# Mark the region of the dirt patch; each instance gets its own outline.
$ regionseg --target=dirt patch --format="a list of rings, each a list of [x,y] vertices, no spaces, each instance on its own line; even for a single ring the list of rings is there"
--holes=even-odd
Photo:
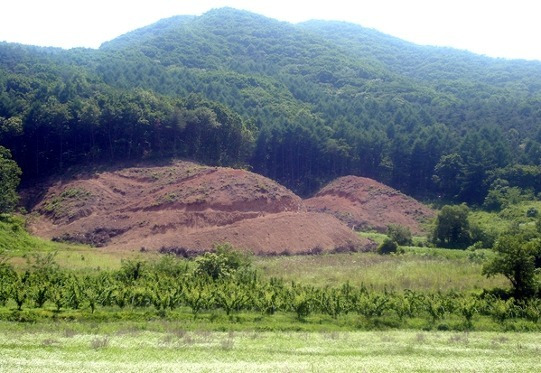
[[[330,251],[337,250],[357,250],[369,246],[369,242],[361,241],[354,232],[337,220],[324,214],[306,213],[304,202],[291,191],[267,178],[244,170],[203,166],[192,162],[178,161],[167,165],[134,167],[98,172],[48,183],[40,197],[31,209],[35,216],[30,223],[30,230],[40,236],[57,240],[83,243],[114,249],[132,249],[158,250],[162,248],[181,248],[189,251],[208,250],[216,243],[229,242],[238,247],[258,253],[305,252],[312,250]]]
[[[408,227],[415,233],[424,233],[423,224],[433,218],[436,214],[433,210],[412,198],[394,189],[368,178],[352,176],[347,176],[335,180],[323,188],[312,198],[304,201],[309,211],[323,212],[331,214],[356,230],[373,229],[381,232],[385,232],[388,224],[398,224]]]
[[[324,252],[353,251],[368,250],[372,248],[372,242],[361,238],[337,219],[327,214],[302,212],[298,213],[284,212],[241,221],[225,226],[206,229],[182,235],[158,234],[140,241],[141,246],[145,248],[158,245],[162,251],[177,252],[184,253],[183,248],[199,251],[208,251],[218,244],[227,242],[238,248],[258,254],[268,255],[291,254],[316,254]],[[117,247],[122,247],[126,244],[118,242]]]

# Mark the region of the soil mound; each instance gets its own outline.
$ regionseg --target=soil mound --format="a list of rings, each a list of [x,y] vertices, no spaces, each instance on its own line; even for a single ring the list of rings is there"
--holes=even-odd
[[[331,250],[350,245],[357,247],[362,243],[352,231],[338,222],[330,222],[315,214],[307,214],[303,201],[292,192],[267,178],[244,170],[203,166],[192,162],[179,161],[163,166],[133,167],[82,175],[69,180],[55,182],[48,185],[42,198],[31,210],[37,216],[30,224],[30,230],[40,236],[59,240],[126,249],[146,249],[155,250],[165,247],[181,247],[192,250],[208,250],[216,243],[229,242],[236,246],[259,252],[276,252],[278,247],[294,252],[320,247],[325,250]],[[306,228],[306,234],[314,237],[310,242],[298,231],[287,225],[293,224]],[[263,240],[260,236],[267,233],[273,237],[272,242]],[[330,229],[321,229],[326,224],[342,234],[336,234]]]
[[[335,180],[323,188],[312,198],[305,200],[305,204],[309,211],[325,212],[332,214],[352,228],[357,230],[366,229],[374,229],[381,232],[385,232],[388,224],[399,224],[410,228],[413,233],[423,233],[423,223],[434,217],[435,213],[432,209],[392,188],[371,179],[353,176],[346,176]]]
[[[340,252],[368,250],[374,246],[372,242],[366,239],[361,239],[349,228],[332,216],[327,214],[302,212],[298,213],[284,212],[240,221],[230,225],[205,229],[176,237],[166,234],[158,234],[139,241],[142,246],[159,244],[162,252],[170,252],[180,254],[192,251],[208,251],[217,243],[230,243],[235,247],[265,255],[316,254],[324,252]]]

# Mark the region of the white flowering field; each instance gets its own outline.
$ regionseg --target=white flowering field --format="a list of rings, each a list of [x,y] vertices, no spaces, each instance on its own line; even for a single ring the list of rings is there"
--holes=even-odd
[[[155,324],[151,331],[142,327],[117,327],[107,330],[98,325],[88,325],[83,328],[67,323],[23,326],[19,324],[5,323],[0,326],[0,372],[196,372],[209,371],[232,372],[308,372],[437,371],[476,372],[538,372],[541,368],[541,335],[537,333],[446,332],[398,331],[322,332],[225,332],[187,331],[172,323]]]

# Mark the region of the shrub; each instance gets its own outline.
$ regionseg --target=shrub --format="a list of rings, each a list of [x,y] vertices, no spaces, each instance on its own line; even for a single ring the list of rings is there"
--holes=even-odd
[[[398,250],[398,244],[394,241],[392,239],[386,238],[382,244],[377,248],[377,252],[384,255],[387,254],[396,253]]]
[[[533,199],[534,196],[530,190],[524,190],[518,187],[509,187],[508,182],[498,179],[489,191],[484,201],[483,206],[487,211],[499,211],[508,207],[511,205],[517,204],[522,201]]]
[[[387,226],[387,234],[391,240],[395,241],[398,245],[411,245],[413,241],[412,240],[412,235],[411,230],[407,227],[397,224],[391,224]]]
[[[528,217],[537,217],[538,215],[538,211],[535,207],[531,207],[527,210],[526,215]]]
[[[215,280],[222,277],[228,277],[235,273],[238,269],[249,267],[251,263],[247,255],[237,251],[228,243],[221,245],[217,245],[215,253],[208,252],[195,260],[196,263],[195,274],[204,274],[209,276]]]
[[[493,230],[480,228],[482,227],[477,224],[471,224],[470,228],[470,232],[471,242],[480,245],[481,248],[492,248],[497,238],[497,233]]]
[[[119,272],[119,278],[123,281],[128,282],[136,281],[142,277],[147,268],[147,263],[140,260],[130,260],[132,259],[124,260],[124,258],[121,262],[121,268]]]

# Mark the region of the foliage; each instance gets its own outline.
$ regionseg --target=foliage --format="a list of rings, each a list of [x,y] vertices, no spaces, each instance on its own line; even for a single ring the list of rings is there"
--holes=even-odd
[[[11,212],[17,204],[19,198],[17,192],[17,188],[20,181],[21,171],[16,162],[12,160],[10,151],[2,146],[0,146],[0,213]]]
[[[436,222],[433,234],[433,242],[439,246],[453,248],[465,248],[469,245],[471,241],[469,221],[468,219],[469,211],[468,207],[464,204],[455,206],[451,205],[443,206],[436,219]]]
[[[398,251],[398,246],[397,242],[389,238],[386,238],[383,243],[378,246],[377,251],[380,254],[386,254],[397,253]]]
[[[488,276],[492,276],[496,274],[503,274],[511,283],[513,287],[513,293],[515,297],[520,298],[530,297],[535,295],[539,287],[539,282],[536,280],[535,269],[541,266],[541,240],[537,239],[526,243],[523,238],[519,236],[504,235],[499,238],[493,250],[498,254],[495,258],[484,266],[483,273]]]
[[[83,274],[59,268],[52,254],[33,258],[31,267],[23,272],[17,272],[7,263],[0,265],[0,319],[23,319],[29,317],[39,318],[97,320],[124,318],[148,320],[157,318],[187,320],[188,312],[192,314],[192,322],[207,322],[226,317],[230,324],[242,324],[248,315],[259,314],[256,324],[265,318],[267,324],[271,319],[282,320],[292,315],[304,325],[334,325],[346,328],[443,327],[445,321],[454,320],[453,328],[459,330],[475,328],[478,320],[491,318],[503,328],[509,320],[525,323],[535,331],[536,323],[541,317],[539,301],[535,299],[520,300],[500,298],[489,292],[480,293],[402,290],[378,290],[365,286],[351,286],[349,282],[336,286],[323,286],[303,285],[294,281],[288,283],[276,278],[264,279],[252,272],[239,270],[217,278],[206,275],[196,275],[180,263],[174,265],[170,260],[180,260],[167,257],[168,264],[135,261],[125,262],[119,270],[99,271]],[[161,271],[164,266],[175,270]]]
[[[492,187],[485,198],[483,205],[484,208],[490,211],[499,211],[511,205],[516,205],[522,201],[533,200],[534,198],[533,193],[524,192],[520,187],[512,187],[506,186],[506,182],[497,179],[498,184]]]
[[[408,227],[397,224],[391,224],[387,226],[387,234],[390,239],[394,241],[399,245],[411,245],[413,241],[412,239],[412,235],[411,231]]]
[[[471,242],[475,244],[477,243],[483,248],[492,248],[498,236],[497,232],[492,228],[484,228],[480,225],[473,222],[470,226],[470,230]]]
[[[414,196],[482,204],[495,180],[507,180],[509,187],[540,193],[541,136],[537,128],[541,115],[539,110],[541,65],[536,62],[496,60],[460,51],[417,46],[358,26],[329,22],[310,22],[297,25],[286,24],[242,11],[221,8],[197,17],[174,17],[135,31],[104,44],[99,50],[74,49],[69,51],[0,43],[0,144],[10,150],[28,182],[75,165],[155,158],[190,157],[202,162],[221,165],[247,166],[306,196],[329,180],[348,174],[372,177]]]
[[[215,280],[219,278],[232,276],[236,271],[250,266],[250,262],[247,256],[236,250],[228,243],[216,246],[215,252],[208,252],[196,259],[195,273],[199,275],[207,275]]]

